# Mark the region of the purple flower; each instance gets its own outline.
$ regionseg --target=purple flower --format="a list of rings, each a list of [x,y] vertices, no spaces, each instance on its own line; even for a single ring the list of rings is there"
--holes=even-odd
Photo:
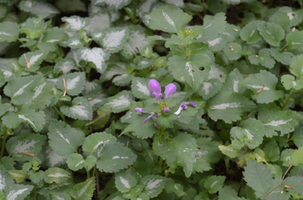
[[[143,111],[143,108],[138,107],[136,108],[135,109],[136,114],[143,113],[148,113],[145,111]]]
[[[196,103],[192,102],[182,102],[179,108],[174,114],[179,115],[180,114],[182,110],[186,110],[187,109],[187,105],[189,104],[194,107],[196,107]]]
[[[154,79],[151,79],[149,82],[149,87],[151,91],[151,95],[155,97],[158,101],[162,96],[160,83],[159,85],[159,82]]]
[[[165,86],[165,99],[170,99],[168,98],[176,92],[176,86],[172,83],[171,83]]]
[[[152,117],[156,119],[156,117],[159,115],[152,113],[154,114],[152,114],[146,118],[143,122],[144,123],[145,123]]]
[[[164,108],[164,113],[169,113],[170,109],[167,107]]]

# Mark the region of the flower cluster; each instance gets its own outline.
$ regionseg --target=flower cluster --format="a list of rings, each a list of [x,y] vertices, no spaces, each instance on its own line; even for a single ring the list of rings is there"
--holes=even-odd
[[[151,95],[155,97],[158,101],[161,106],[160,100],[162,96],[161,89],[161,87],[158,81],[154,79],[153,79],[149,81],[149,87]],[[172,83],[171,83],[165,86],[165,99],[169,99],[171,95],[173,95],[176,91],[176,86]],[[182,110],[186,110],[188,105],[190,104],[191,106],[196,107],[196,103],[192,102],[182,102],[179,108],[174,114],[178,115],[180,114]],[[157,114],[153,113],[147,117],[143,122],[144,123],[146,123],[150,118],[154,118],[155,119],[162,114]],[[165,114],[170,112],[170,110],[162,101],[163,106],[161,108]],[[134,109],[137,114],[142,113],[149,113],[145,111],[143,111],[143,108],[138,107]]]

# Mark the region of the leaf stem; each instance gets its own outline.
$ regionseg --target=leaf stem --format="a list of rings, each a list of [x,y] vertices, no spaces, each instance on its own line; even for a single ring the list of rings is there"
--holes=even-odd
[[[4,127],[4,134],[2,142],[0,155],[0,159],[3,157],[5,148],[6,140],[8,136],[7,132],[7,128],[5,127]]]
[[[53,106],[53,107],[61,117],[64,122],[66,122],[65,116],[58,110],[56,106]]]
[[[279,184],[280,185],[278,185],[274,188],[269,191],[269,192],[264,195],[262,200],[265,200],[266,196],[267,196],[276,189],[281,186],[282,182],[284,179],[286,175],[289,171],[293,165],[291,163],[290,165],[286,171],[283,175],[283,176]]]
[[[288,96],[284,102],[282,108],[283,111],[285,107],[289,101],[291,97],[295,91],[294,87],[290,92]]]

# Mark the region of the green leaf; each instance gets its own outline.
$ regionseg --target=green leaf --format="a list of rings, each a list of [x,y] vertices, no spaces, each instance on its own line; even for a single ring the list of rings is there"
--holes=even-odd
[[[100,157],[97,161],[97,168],[101,171],[110,173],[117,172],[121,170],[126,168],[131,165],[136,161],[137,156],[128,148],[124,146],[124,144],[117,142],[113,143],[111,143],[106,145],[102,151]]]
[[[267,109],[259,112],[258,119],[264,124],[265,130],[265,135],[268,137],[272,137],[273,135],[277,135],[276,131],[280,131],[282,135],[287,134],[294,131],[294,128],[299,125],[300,120],[302,120],[302,116],[296,112],[294,111],[288,110],[284,111],[278,110],[267,110]]]
[[[303,147],[298,148],[297,150],[293,150],[295,151],[291,154],[291,158],[290,160],[291,164],[295,166],[300,166],[298,165],[303,164],[302,154],[303,152]]]
[[[260,148],[256,148],[253,153],[253,155],[258,162],[263,162],[267,163],[266,159],[265,158],[265,153]]]
[[[10,170],[8,171],[11,176],[16,182],[17,183],[22,183],[26,178],[28,174],[27,172],[23,172],[22,170]]]
[[[46,149],[43,153],[45,160],[46,163],[48,167],[58,167],[63,165],[66,164],[67,156],[62,156],[58,155],[54,150],[52,150],[48,145]]]
[[[260,145],[262,143],[264,134],[264,128],[263,123],[255,119],[247,119],[249,120],[245,120],[242,126],[243,127],[233,127],[231,130],[231,136],[239,142],[243,144],[243,145],[246,144],[250,149],[254,149]]]
[[[71,48],[72,49],[77,49],[85,46],[85,45],[84,41],[79,38],[79,36],[72,36],[74,37],[70,37],[67,42],[67,44],[66,42],[67,46]]]
[[[263,23],[259,23],[258,25],[258,29],[260,34],[266,42],[273,46],[278,47],[280,43],[281,40],[284,39],[285,33],[282,27],[278,24],[273,23],[269,22],[265,22]]]
[[[287,46],[287,50],[293,51],[297,52],[296,51],[302,52],[303,50],[303,32],[301,31],[297,31],[297,30],[293,32],[290,32],[286,37]]]
[[[29,170],[28,176],[29,174],[29,178],[33,183],[37,184],[44,179],[45,173],[42,171],[38,171],[36,172],[32,170],[30,172]]]
[[[76,65],[74,59],[72,58],[65,58],[61,60],[56,63],[54,67],[54,73],[58,74],[57,75],[61,72],[64,74],[66,74],[70,72],[71,70],[76,69]]]
[[[48,28],[43,39],[44,42],[49,43],[58,43],[62,41],[66,41],[68,40],[68,36],[65,31],[63,27],[57,28],[59,27],[51,27],[53,28]]]
[[[0,24],[0,42],[12,42],[17,40],[19,35],[19,25],[17,23],[9,22],[3,22],[1,23]]]
[[[102,151],[105,146],[106,145],[110,143],[116,142],[117,138],[112,135],[102,132],[98,133],[96,133],[92,134],[87,137],[86,138],[82,147],[83,149],[83,151],[90,152],[88,153],[93,154],[96,150],[97,152],[97,157],[100,157]]]
[[[278,24],[285,30],[283,31],[288,31],[290,27],[290,19],[288,15],[284,12],[281,12],[280,9],[274,13],[269,19],[269,21],[273,23]]]
[[[23,0],[19,3],[20,9],[35,15],[43,14],[47,14],[48,17],[52,17],[60,12],[58,10],[53,6],[50,4],[46,2],[33,1]]]
[[[129,30],[126,28],[109,28],[107,29],[94,31],[92,36],[95,42],[100,43],[103,47],[105,49],[111,53],[115,53],[121,50],[125,44],[127,39],[128,39],[129,34]]]
[[[282,53],[279,49],[273,48],[271,48],[271,53],[272,57],[273,57],[279,62],[280,62],[285,65],[290,65],[291,61],[293,60],[294,54],[290,52],[286,52],[282,51]]]
[[[173,138],[166,141],[162,141],[157,136],[154,140],[153,145],[153,149],[155,154],[162,157],[166,162],[169,167],[174,168],[172,169],[179,167],[177,166],[182,166],[186,177],[190,177],[190,175],[194,172],[194,168],[196,161],[196,157],[195,155],[197,151],[198,153],[197,143],[195,139],[190,135],[185,133],[182,133],[177,136]]]
[[[94,47],[93,49],[83,47],[77,50],[77,53],[81,59],[85,61],[92,62],[95,64],[96,68],[99,73],[103,73],[104,72],[106,68],[106,64],[105,62],[109,57],[109,53],[101,48]]]
[[[8,152],[15,160],[19,161],[23,161],[30,160],[40,152],[47,138],[44,135],[40,135],[36,133],[37,134],[27,134],[15,136],[11,138],[7,141],[6,148]]]
[[[87,18],[82,18],[78,16],[72,16],[70,17],[65,17],[61,18],[62,21],[67,23],[68,24],[68,28],[67,30],[72,32],[75,31],[79,31],[83,29],[87,26],[88,26],[89,22],[89,19]]]
[[[118,10],[125,6],[126,6],[132,1],[130,0],[93,0],[92,3],[94,6],[99,5],[99,6],[102,5],[107,5],[107,9],[108,8],[112,10]]]
[[[2,118],[3,124],[4,124],[9,128],[15,128],[20,124],[23,122],[24,122],[28,123],[35,132],[38,132],[42,130],[44,126],[45,122],[45,114],[43,111],[39,111],[37,112],[33,109],[28,108],[23,106],[19,112],[10,112],[3,116]]]
[[[217,52],[221,51],[225,46],[226,48],[226,45],[228,41],[224,35],[219,35],[217,38],[209,40],[207,42],[209,49],[213,52]]]
[[[44,84],[44,80],[42,76],[40,75],[34,75],[36,76],[17,77],[17,76],[12,79],[4,88],[4,94],[10,97],[13,104],[20,105],[28,104],[29,103],[36,98],[36,92],[40,92],[39,91],[38,87]]]
[[[14,181],[11,176],[2,164],[0,164],[0,180],[1,184],[0,186],[0,190],[3,191],[3,189],[7,188],[15,183],[14,182]]]
[[[1,158],[0,161],[0,170],[4,170],[2,169],[1,168],[2,164],[4,168],[8,170],[10,169],[14,169],[14,165],[16,164],[13,158],[5,156]],[[0,173],[0,176],[4,176],[4,175]]]
[[[298,148],[301,147],[303,147],[303,126],[298,127],[300,128],[296,128],[293,134],[291,140],[292,138],[292,140]]]
[[[271,52],[270,49],[268,49],[264,48],[259,51],[259,54],[253,55],[252,54],[248,57],[251,64],[257,65],[261,65],[269,69],[272,69],[274,67],[275,61],[271,56]]]
[[[204,183],[204,187],[207,189],[210,194],[213,194],[217,192],[221,189],[226,178],[225,176],[208,176],[205,181]]]
[[[65,105],[60,107],[60,111],[65,115],[74,119],[85,120],[92,120],[93,114],[91,105],[88,100],[83,97],[78,97],[74,98],[70,107]]]
[[[201,137],[197,139],[198,149],[198,150],[195,154],[197,161],[194,167],[195,171],[200,172],[211,170],[212,168],[211,164],[213,163],[217,163],[221,159],[221,155],[220,151],[218,147],[220,144],[220,143],[215,141],[211,141],[211,138],[210,138]]]
[[[292,61],[290,65],[290,72],[294,75],[298,77],[303,77],[303,70],[302,72],[303,68],[302,64],[303,60],[303,55],[298,55],[300,56],[295,57]]]
[[[204,80],[208,77],[208,73],[204,71],[201,71],[202,66],[206,68],[210,67],[211,61],[208,55],[204,54],[198,54],[196,55],[191,57],[189,60],[179,56],[175,56],[175,55],[169,58],[169,60],[167,64],[173,75],[176,79],[180,79],[182,76],[185,80],[195,91],[199,89]]]
[[[115,76],[122,75],[124,76],[127,75],[126,66],[124,63],[115,63],[113,64],[108,66],[108,67],[105,72],[101,75],[100,81],[102,82],[110,80]]]
[[[143,200],[148,200],[149,198],[149,196],[147,194],[143,193],[142,192],[144,188],[144,186],[140,184],[141,185],[137,185],[132,188],[129,192],[123,194],[123,197],[125,197],[120,200],[127,198],[127,199],[136,198],[141,198]]]
[[[255,104],[251,101],[245,97],[242,96],[236,93],[231,93],[223,91],[222,91],[214,97],[210,100],[209,99],[208,113],[211,118],[216,121],[220,119],[224,120],[227,123],[231,123],[234,121],[240,120],[243,113],[248,112],[254,109],[255,108]]]
[[[277,90],[275,89],[276,85],[278,82],[278,80],[276,76],[270,72],[263,70],[262,69],[259,73],[251,75],[243,81],[243,84],[249,89],[253,91],[253,93],[252,98],[258,102],[259,103],[269,103],[279,99],[283,97],[283,93],[281,90]]]
[[[129,109],[132,101],[133,99],[132,93],[129,91],[122,91],[117,94],[113,96],[108,98],[108,102],[103,105],[100,109],[101,110],[105,112],[110,112],[117,113],[125,111]]]
[[[78,170],[83,168],[84,166],[84,160],[81,154],[75,153],[71,154],[70,154],[67,159],[67,163],[69,168],[70,169],[74,171],[78,171]]]
[[[25,22],[21,24],[21,27],[19,31],[21,33],[25,33],[27,38],[32,39],[38,38],[38,37],[46,31],[45,27],[47,26],[43,19],[43,14],[42,16],[35,18],[28,18]]]
[[[222,33],[225,30],[227,22],[226,23],[226,18],[225,13],[218,13],[214,16],[206,15],[203,20],[204,22],[203,26],[204,30],[204,32],[202,35],[202,40],[205,41],[212,40],[216,38],[217,38],[218,34]],[[213,45],[215,46],[214,43]]]
[[[140,184],[144,186],[143,193],[147,194],[149,198],[153,198],[158,196],[161,193],[165,186],[166,181],[165,177],[164,177],[157,175],[148,175],[150,176],[146,176],[141,179]]]
[[[62,76],[58,79],[57,83],[57,87],[63,91],[65,91],[65,89],[66,87],[67,94],[73,96],[75,96],[82,92],[83,88],[84,90],[85,78],[85,73],[83,72],[73,72],[75,73],[70,73]],[[65,81],[65,86],[64,88],[64,83]],[[63,80],[64,78],[64,81]]]
[[[303,177],[299,175],[295,176],[286,177],[283,181],[283,185],[287,185],[292,187],[294,189],[292,190],[288,190],[291,191],[291,193],[297,193],[301,195],[303,195],[303,187],[302,183],[303,181]]]
[[[281,81],[283,85],[286,90],[291,90],[293,88],[297,90],[299,90],[303,88],[303,82],[301,80],[303,79],[298,79],[300,80],[296,81],[294,76],[287,74],[282,76],[281,77]]]
[[[234,42],[232,43],[228,43],[223,50],[225,54],[229,60],[235,60],[239,59],[242,55],[243,54],[242,50],[242,46],[239,44]]]
[[[179,197],[186,195],[186,194],[183,189],[183,185],[179,183],[177,183],[171,178],[167,178],[165,182],[166,182],[165,185],[165,190],[167,193],[171,193],[173,192]]]
[[[131,89],[134,96],[135,97],[141,99],[145,99],[151,97],[151,94],[148,86],[148,82],[149,80],[143,78],[135,77],[132,81]]]
[[[144,32],[144,30],[139,27],[134,27],[136,28],[130,29],[130,31],[129,36],[122,50],[122,55],[124,55],[127,57],[131,57],[136,54],[141,52],[145,46],[149,44],[149,42],[145,41],[146,36]]]
[[[71,178],[72,178],[72,174],[69,172],[63,169],[59,168],[50,168],[46,170],[45,173],[44,181],[47,183],[53,183],[60,184],[66,181]]]
[[[95,177],[91,177],[85,181],[77,184],[73,186],[73,188],[70,192],[71,196],[76,199],[87,200],[91,200],[93,195],[93,193],[95,189],[96,184],[95,181]]]
[[[218,147],[223,154],[226,155],[231,158],[234,158],[240,155],[240,150],[237,150],[233,149],[232,145],[225,146],[223,145],[219,145]]]
[[[255,161],[248,161],[243,173],[244,177],[244,179],[247,183],[247,185],[251,187],[255,192],[256,196],[259,198],[263,197],[271,188],[272,180],[272,175],[270,169],[265,165],[259,162]]]
[[[122,132],[121,134],[124,134],[130,132],[135,136],[142,139],[151,138],[157,131],[157,130],[154,125],[155,123],[155,121],[151,119],[144,123],[142,122],[149,116],[146,114],[137,114],[133,113],[135,114],[131,117],[130,123]],[[132,112],[134,112],[133,110]]]
[[[282,150],[280,161],[284,162],[281,164],[286,167],[289,167],[292,162],[291,158],[293,153],[297,150],[291,149],[284,149],[286,150]]]
[[[51,194],[51,197],[55,200],[71,200],[71,198],[69,194],[65,193],[53,193],[55,194]]]
[[[34,186],[30,185],[13,184],[4,189],[4,195],[7,197],[4,199],[11,200],[22,200],[26,198],[30,193],[33,190]]]
[[[232,198],[236,198],[238,196],[236,191],[230,186],[226,186],[222,187],[219,191],[219,196],[218,200],[235,200]]]
[[[131,174],[125,173],[119,173],[115,175],[115,183],[116,187],[120,192],[125,193],[130,191],[137,183],[137,179],[133,176]]]
[[[220,80],[216,79],[210,79],[206,81],[203,81],[202,85],[199,91],[199,95],[201,95],[202,96],[204,100],[206,100],[212,97],[217,94],[220,90],[222,86],[222,84]]]
[[[65,123],[61,121],[51,120],[50,122],[48,136],[50,140],[49,139],[49,144],[54,151],[59,155],[63,156],[68,155],[76,151],[79,146],[83,144],[85,134],[82,132],[71,127]]]
[[[275,162],[276,161],[280,158],[280,150],[278,145],[276,141],[272,140],[271,141],[267,143],[263,150],[264,150],[266,160],[269,161]]]
[[[239,93],[241,94],[245,92],[246,88],[242,85],[238,84],[245,78],[243,76],[237,68],[236,67],[233,71],[228,74],[228,76],[225,81],[224,85],[222,86],[222,90],[227,91],[231,93]]]
[[[151,29],[160,30],[171,33],[178,33],[180,29],[184,27],[192,18],[191,16],[186,13],[185,13],[179,8],[173,5],[164,5],[166,6],[162,6],[155,10],[150,14],[149,24],[148,24]]]
[[[97,160],[95,156],[90,155],[85,159],[84,164],[84,166],[88,172],[90,170],[96,165]]]

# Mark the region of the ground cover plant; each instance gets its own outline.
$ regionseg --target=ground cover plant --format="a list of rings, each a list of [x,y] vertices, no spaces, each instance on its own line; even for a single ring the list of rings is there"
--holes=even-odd
[[[272,199],[276,200],[301,199],[303,194],[303,125],[302,121],[303,57],[303,2],[299,0],[262,1],[250,0],[185,0],[93,0],[89,1],[71,0],[40,0],[0,0],[0,146],[0,199],[11,200],[69,200],[73,199],[82,200],[98,199],[115,200],[126,199],[137,200],[160,199],[205,200],[209,199],[228,200],[243,200]]]

